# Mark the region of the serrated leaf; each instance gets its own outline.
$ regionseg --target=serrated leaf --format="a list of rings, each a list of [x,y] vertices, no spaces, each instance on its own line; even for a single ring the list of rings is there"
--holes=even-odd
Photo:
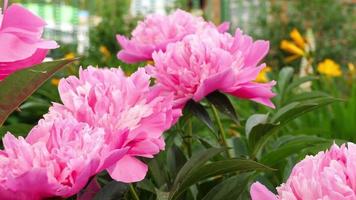
[[[211,190],[206,194],[202,200],[223,200],[234,199],[238,199],[248,183],[250,177],[246,174],[240,174],[242,175],[237,175],[229,178],[217,185]]]
[[[273,169],[261,164],[251,160],[243,159],[228,159],[214,162],[204,165],[195,167],[190,173],[185,176],[178,188],[170,193],[171,200],[177,200],[181,194],[192,185],[197,183],[208,178],[223,175],[229,173],[241,172],[256,171],[254,170],[263,171],[269,171],[273,170]]]
[[[216,130],[209,114],[206,110],[201,104],[196,102],[192,100],[191,100],[186,104],[185,109],[190,112],[201,121],[215,134],[216,132]]]
[[[236,123],[239,123],[238,117],[234,108],[231,102],[227,96],[222,93],[215,91],[207,96],[208,101],[212,103],[218,110],[227,116],[231,119]]]
[[[205,149],[193,155],[185,164],[178,173],[170,192],[170,199],[172,198],[175,192],[178,189],[182,182],[194,168],[198,167],[202,165],[209,160],[220,153],[226,150],[225,148],[211,148],[209,149]]]
[[[126,192],[127,192],[129,188],[128,185],[120,182],[115,181],[111,181],[111,182],[107,184],[94,196],[93,200],[112,200],[121,199]]]
[[[55,61],[43,63],[35,66],[18,71],[12,74],[0,82],[0,126],[4,123],[7,118],[15,109],[19,107],[22,102],[23,102],[31,95],[47,80],[56,72],[62,68],[66,65],[74,61],[76,59],[64,59]]]

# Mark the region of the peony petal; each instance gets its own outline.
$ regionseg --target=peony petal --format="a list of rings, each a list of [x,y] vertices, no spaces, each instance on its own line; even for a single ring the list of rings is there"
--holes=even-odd
[[[250,190],[251,198],[253,200],[278,200],[278,198],[263,185],[261,183],[257,182],[253,184],[252,185]]]
[[[108,168],[108,171],[110,175],[114,180],[126,183],[138,182],[144,179],[148,170],[148,169],[147,165],[135,158],[128,155],[126,155],[119,161],[114,165]]]

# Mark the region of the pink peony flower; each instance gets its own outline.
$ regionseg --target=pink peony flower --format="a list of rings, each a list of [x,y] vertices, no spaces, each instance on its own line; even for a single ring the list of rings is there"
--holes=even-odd
[[[88,124],[91,128],[102,128],[105,132],[105,144],[107,144],[113,149],[128,149],[126,154],[121,160],[114,160],[113,164],[107,169],[112,178],[118,181],[125,182],[134,182],[142,180],[145,176],[147,172],[147,165],[141,161],[136,157],[142,157],[151,158],[156,154],[163,150],[165,145],[162,135],[163,132],[168,129],[180,114],[180,110],[172,110],[173,99],[172,95],[167,95],[163,96],[158,88],[149,86],[150,80],[150,76],[146,74],[144,69],[140,69],[129,77],[126,77],[121,69],[98,69],[90,67],[86,70],[81,70],[79,78],[71,77],[61,80],[59,86],[60,95],[64,105],[56,105],[54,108],[60,113],[65,112],[69,112],[77,121]]]
[[[132,63],[152,60],[152,52],[160,50],[165,51],[167,44],[179,41],[185,36],[196,32],[196,31],[205,27],[216,27],[211,23],[207,23],[200,17],[196,17],[187,12],[179,9],[172,14],[167,16],[156,14],[147,16],[145,20],[140,22],[133,32],[131,40],[121,35],[117,35],[117,40],[123,49],[117,55],[118,59],[128,63]],[[229,23],[222,23],[218,28],[219,31],[223,32],[227,31],[229,27]]]
[[[147,172],[147,166],[136,157],[151,158],[163,149],[165,144],[161,133],[169,128],[173,122],[180,114],[180,110],[172,110],[173,96],[162,96],[158,88],[149,86],[149,77],[142,68],[128,78],[120,69],[98,69],[90,67],[86,70],[80,70],[79,79],[73,76],[60,81],[59,88],[63,104],[55,103],[44,117],[30,132],[26,139],[21,137],[17,139],[9,133],[3,139],[5,149],[0,152],[0,199],[19,200],[36,200],[51,197],[69,197],[79,192],[87,183],[91,177],[106,169],[113,179],[126,183],[139,181],[143,179]],[[85,195],[79,198],[86,199]]]
[[[50,197],[69,197],[79,192],[86,184],[91,176],[112,165],[113,160],[122,158],[128,150],[127,148],[112,150],[109,145],[105,143],[105,133],[103,129],[97,128],[91,128],[88,124],[80,123],[70,115],[66,113],[56,113],[52,111],[31,131],[29,136],[25,139],[21,137],[17,139],[9,133],[5,135],[3,141],[5,150],[0,151],[0,199],[15,200],[38,200]]]
[[[251,193],[252,200],[335,200],[356,200],[356,175],[355,171],[356,167],[356,145],[352,143],[348,143],[346,148],[345,144],[340,147],[334,144],[329,151],[321,152],[314,156],[308,156],[294,167],[291,174],[286,183],[277,188],[278,195],[276,195],[271,192],[263,185],[257,182],[252,185],[250,193]]]
[[[265,66],[265,64],[257,65],[267,53],[269,48],[269,42],[260,40],[253,42],[252,38],[243,34],[238,28],[234,37],[227,33],[220,33],[215,29],[207,28],[197,33],[187,36],[181,41],[168,45],[166,52],[156,52],[153,54],[154,66],[148,66],[147,70],[156,80],[157,85],[166,91],[175,93],[175,102],[176,106],[181,107],[190,99],[199,101],[212,92],[217,90],[240,98],[249,99],[271,107],[275,107],[270,100],[275,94],[270,91],[275,82],[274,81],[264,84],[254,82],[258,74]]]
[[[10,74],[18,70],[37,64],[41,63],[46,56],[49,49],[53,49],[58,47],[57,43],[53,41],[48,41],[41,39],[41,37],[45,23],[42,19],[34,15],[29,11],[17,4],[12,5],[6,9],[7,0],[5,0],[4,13],[0,15],[0,80],[2,80]]]

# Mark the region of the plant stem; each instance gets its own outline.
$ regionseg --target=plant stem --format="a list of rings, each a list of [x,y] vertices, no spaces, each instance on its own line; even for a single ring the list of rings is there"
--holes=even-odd
[[[226,150],[226,154],[228,158],[231,158],[232,156],[230,154],[227,143],[224,129],[221,122],[219,115],[216,108],[212,103],[211,105],[212,109],[215,120],[217,122],[219,130],[220,138],[220,144],[227,148]]]
[[[187,134],[188,138],[185,140],[187,140],[187,144],[188,156],[191,157],[192,155],[192,119],[190,119],[188,123],[188,136]]]
[[[130,191],[134,200],[140,200],[140,199],[133,185],[134,184],[130,184],[129,188],[130,186]]]

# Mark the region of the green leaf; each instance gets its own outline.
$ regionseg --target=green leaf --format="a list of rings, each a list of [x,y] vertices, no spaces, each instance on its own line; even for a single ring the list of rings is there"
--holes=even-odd
[[[304,114],[321,107],[340,100],[332,97],[320,97],[322,98],[317,98],[305,101],[299,102],[293,102],[285,106],[278,110],[276,114],[271,118],[267,124],[260,124],[256,126],[255,130],[256,136],[252,139],[250,135],[250,143],[252,148],[253,148],[252,152],[251,157],[255,158],[264,146],[268,141],[271,136],[286,124],[290,121]]]
[[[229,178],[217,185],[211,190],[206,194],[202,200],[219,200],[238,199],[241,195],[241,194],[244,190],[248,184],[249,178],[248,174],[240,174],[242,175],[237,175]]]
[[[192,100],[191,100],[186,104],[185,109],[190,112],[206,125],[215,135],[216,131],[216,130],[208,112],[206,110],[201,104],[196,102]]]
[[[225,148],[211,148],[209,149],[205,149],[193,155],[185,164],[178,173],[171,190],[170,196],[170,200],[172,198],[174,194],[178,189],[182,182],[194,168],[198,167],[202,165],[209,160],[220,153],[226,150]]]
[[[246,136],[248,139],[253,128],[254,127],[259,124],[263,124],[267,123],[268,118],[268,114],[254,114],[248,118],[246,122],[245,129]]]
[[[56,72],[63,67],[69,63],[73,62],[76,59],[65,59],[63,60],[58,60],[56,61],[43,63],[23,70],[18,71],[12,74],[5,79],[0,82],[0,126],[4,123],[7,118],[15,109],[19,107],[22,102],[23,102],[31,95],[47,80]]]
[[[136,184],[136,187],[150,192],[154,194],[156,193],[156,189],[153,183],[148,179],[145,179],[141,181]]]
[[[261,158],[260,162],[271,166],[276,164],[284,159],[289,156],[299,152],[305,148],[317,145],[328,142],[329,143],[330,141],[324,138],[321,138],[313,136],[293,136],[293,137],[283,144],[278,148],[269,152],[268,154],[263,155],[262,160]]]
[[[268,120],[268,114],[256,114],[254,115],[253,115],[247,120],[246,125],[246,134],[249,144],[251,150],[251,148],[253,149],[260,139],[263,137],[275,128],[278,127],[278,124],[269,123]]]
[[[168,200],[169,198],[169,192],[164,192],[157,189],[156,190],[157,199],[155,200]]]
[[[295,80],[290,84],[287,87],[285,91],[286,94],[290,92],[295,88],[299,86],[304,83],[311,81],[313,81],[319,79],[318,77],[314,76],[306,76],[299,78]]]
[[[228,97],[224,94],[217,91],[215,91],[207,96],[208,101],[212,103],[218,110],[227,116],[231,119],[236,123],[239,123],[238,117],[232,104]]]
[[[29,124],[19,123],[15,124],[13,124],[5,126],[0,127],[0,138],[2,138],[7,132],[11,132],[13,135],[20,136],[26,136],[33,126]]]
[[[182,167],[186,162],[187,160],[184,154],[181,150],[182,149],[178,148],[174,143],[171,148],[168,149],[167,154],[167,165],[171,175],[171,177],[176,177],[177,174]]]
[[[176,190],[171,191],[170,196],[172,200],[178,199],[181,194],[192,185],[197,183],[208,178],[223,175],[229,173],[241,172],[256,171],[254,170],[263,171],[269,171],[273,170],[273,169],[261,164],[256,162],[252,160],[242,159],[228,159],[214,162],[201,166],[197,166],[189,173],[184,177]]]
[[[284,92],[288,86],[288,84],[291,80],[293,76],[294,72],[294,69],[291,67],[283,67],[280,72],[279,74],[279,78],[277,84],[278,82],[278,87],[280,95],[283,94],[284,94]]]
[[[314,91],[310,92],[306,92],[291,96],[291,97],[286,100],[286,103],[290,103],[298,101],[302,101],[309,100],[317,98],[326,97],[330,97],[330,95],[324,92],[318,91]]]
[[[255,149],[257,146],[258,148],[258,143],[262,140],[263,142],[265,138],[266,140],[266,136],[267,136],[277,130],[278,130],[279,126],[279,124],[266,123],[264,124],[259,124],[254,127],[253,128],[250,134],[249,141],[249,145],[250,149]]]
[[[120,182],[115,181],[111,181],[111,182],[107,184],[94,196],[93,200],[112,200],[121,199],[123,196],[128,190],[128,185]]]
[[[276,114],[272,117],[271,122],[275,123],[279,122],[284,124],[298,117],[299,116],[316,109],[329,104],[341,100],[331,97],[328,96],[324,97],[316,98],[300,102],[293,102],[285,106],[278,110]]]

